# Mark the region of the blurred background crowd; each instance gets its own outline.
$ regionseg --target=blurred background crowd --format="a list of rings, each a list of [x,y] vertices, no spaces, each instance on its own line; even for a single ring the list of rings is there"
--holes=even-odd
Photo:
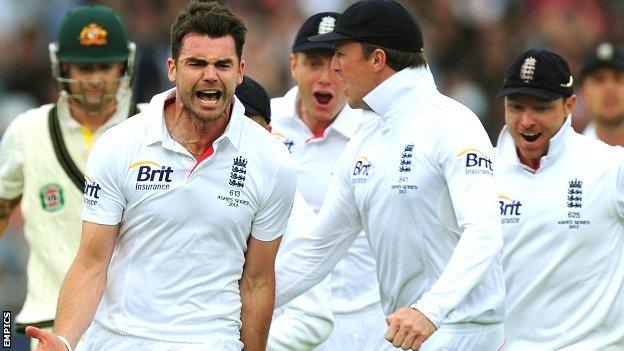
[[[415,12],[425,34],[425,50],[439,90],[470,107],[480,118],[494,143],[503,124],[503,106],[494,97],[502,82],[507,65],[525,48],[541,48],[555,51],[567,59],[574,73],[578,72],[587,53],[606,40],[621,46],[624,42],[624,0],[401,0]],[[13,118],[27,109],[56,100],[57,92],[51,76],[47,47],[53,41],[62,17],[69,9],[87,2],[76,0],[0,0],[0,107],[0,135]],[[243,57],[247,61],[246,73],[264,85],[272,97],[284,94],[292,84],[288,64],[291,45],[298,28],[307,17],[321,11],[342,12],[353,0],[228,0],[222,2],[227,4],[247,22],[249,31]],[[188,0],[109,0],[105,1],[88,1],[105,4],[119,11],[127,24],[131,39],[138,45],[138,69],[133,87],[137,102],[147,102],[154,94],[171,87],[166,75],[166,60],[169,55],[169,28],[178,10]],[[18,312],[23,301],[25,289],[25,267],[27,252],[20,230],[19,213],[13,220],[13,226],[0,241],[0,307]],[[581,131],[587,122],[582,99],[575,108],[573,126]]]

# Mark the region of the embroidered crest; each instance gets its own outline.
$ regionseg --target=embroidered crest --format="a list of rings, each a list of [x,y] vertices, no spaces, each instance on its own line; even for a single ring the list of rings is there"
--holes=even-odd
[[[238,187],[243,189],[244,185],[244,182],[246,178],[246,166],[248,161],[242,156],[237,156],[239,157],[234,158],[230,176],[229,185]]]
[[[567,198],[567,208],[582,208],[582,188],[583,180],[574,179],[569,182],[569,186]]]
[[[89,46],[93,45],[102,46],[107,44],[107,36],[108,32],[106,30],[95,23],[92,23],[82,28],[79,37],[80,44],[85,46]]]
[[[40,188],[40,195],[41,205],[44,210],[48,212],[54,212],[60,209],[64,206],[64,202],[63,191],[60,185],[52,183],[46,184]]]
[[[528,83],[533,80],[533,77],[537,60],[536,59],[532,57],[527,57],[529,58],[526,58],[520,70],[520,79],[521,79],[526,83]]]
[[[407,144],[404,149],[401,155],[399,170],[399,172],[410,172],[411,168],[413,153],[414,144]]]
[[[332,32],[334,30],[336,18],[329,16],[327,16],[322,18],[319,24],[318,33],[319,34],[324,34]]]

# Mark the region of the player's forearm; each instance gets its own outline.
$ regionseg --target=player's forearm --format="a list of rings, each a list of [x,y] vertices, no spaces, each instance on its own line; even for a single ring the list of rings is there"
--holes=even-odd
[[[0,237],[5,233],[8,228],[12,213],[15,208],[20,201],[21,197],[14,199],[4,199],[0,198]]]
[[[242,324],[241,333],[241,341],[243,342],[245,351],[264,351],[266,347],[274,304],[275,288],[275,281],[273,275],[261,278],[262,279],[246,277],[244,273],[239,283],[242,303],[241,320]]]
[[[65,336],[74,347],[91,322],[101,298],[106,284],[107,266],[99,265],[94,264],[88,260],[82,260],[78,257],[72,265],[67,274],[61,289],[54,325],[53,332],[59,335]]]

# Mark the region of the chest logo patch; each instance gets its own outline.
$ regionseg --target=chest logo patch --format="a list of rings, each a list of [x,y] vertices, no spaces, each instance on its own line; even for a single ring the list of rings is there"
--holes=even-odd
[[[406,172],[410,172],[411,170],[412,161],[414,144],[407,144],[404,148],[404,149],[401,155],[400,161],[399,172],[403,173]]]
[[[356,160],[354,166],[352,174],[353,178],[352,179],[352,184],[362,183],[366,183],[368,179],[369,172],[372,166],[372,162],[368,160],[367,156],[359,156]]]
[[[520,221],[522,203],[518,200],[514,200],[504,194],[500,194],[498,198],[499,202],[501,221],[502,224],[512,224],[519,223]]]
[[[582,208],[582,184],[583,184],[582,180],[574,179],[569,181],[569,187],[567,197],[567,208]]]
[[[54,212],[60,210],[64,205],[64,201],[63,190],[61,186],[57,184],[53,183],[43,185],[40,189],[40,195],[41,205],[44,210],[48,212]]]

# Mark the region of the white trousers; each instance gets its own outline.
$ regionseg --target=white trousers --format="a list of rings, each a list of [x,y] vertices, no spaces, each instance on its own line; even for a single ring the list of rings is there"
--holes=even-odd
[[[379,303],[352,314],[334,314],[335,323],[334,328],[328,339],[315,350],[318,351],[378,351],[395,350],[391,344],[384,338],[387,328],[386,318]]]
[[[503,324],[482,325],[471,323],[454,325],[442,325],[437,331],[433,333],[425,343],[421,346],[420,351],[500,351],[504,350],[505,338]]]
[[[224,351],[241,351],[243,346],[240,340],[227,340],[223,339],[213,340],[208,336],[206,342],[202,344],[180,343],[155,340],[117,333],[103,327],[98,323],[94,321],[90,326],[84,336],[83,341],[76,349],[76,351],[125,351],[129,350],[138,351],[211,351],[215,350]]]

